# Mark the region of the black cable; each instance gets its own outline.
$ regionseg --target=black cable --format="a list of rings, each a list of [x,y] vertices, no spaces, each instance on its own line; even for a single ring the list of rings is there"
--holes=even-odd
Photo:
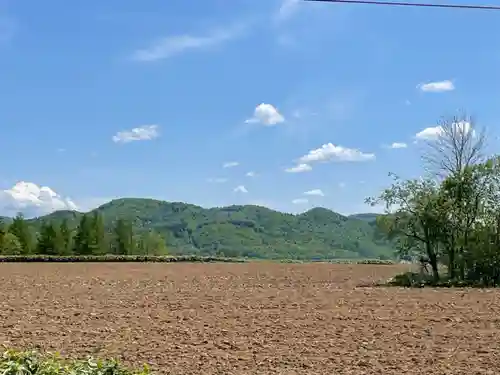
[[[390,6],[403,6],[424,7],[447,8],[469,9],[484,10],[500,10],[500,6],[484,5],[477,5],[443,4],[417,3],[405,2],[401,2],[379,1],[375,0],[371,1],[367,0],[303,0],[309,2],[323,2],[338,3],[361,4],[381,5]]]

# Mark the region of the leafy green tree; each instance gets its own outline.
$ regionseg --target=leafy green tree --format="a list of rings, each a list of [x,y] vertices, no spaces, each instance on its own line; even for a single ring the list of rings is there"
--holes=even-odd
[[[96,255],[102,255],[106,253],[108,247],[107,242],[107,238],[103,218],[97,211],[94,211],[90,220],[89,228],[90,232],[89,235],[89,239],[90,253]]]
[[[3,219],[0,218],[0,253],[2,252],[3,246],[3,241],[5,236],[8,232],[8,227],[5,223]]]
[[[139,236],[136,242],[136,253],[143,255],[156,255],[161,256],[168,255],[168,251],[164,237],[155,231],[151,230],[144,233]]]
[[[22,213],[18,213],[14,219],[9,227],[9,232],[15,235],[18,239],[21,246],[21,254],[30,254],[34,252],[35,246],[35,242],[33,234],[28,225]]]
[[[118,255],[128,255],[134,253],[134,249],[133,232],[131,224],[123,219],[118,219],[115,226],[114,233],[114,253]]]
[[[5,255],[22,255],[23,251],[22,246],[17,236],[10,232],[6,232],[3,236],[0,245],[0,254]]]
[[[417,257],[430,266],[435,280],[439,280],[439,269],[438,264],[440,253],[439,241],[440,229],[439,225],[444,213],[441,209],[438,193],[438,185],[432,179],[416,179],[404,181],[393,175],[394,181],[392,186],[384,190],[379,197],[366,199],[368,203],[375,205],[384,204],[386,208],[386,215],[378,218],[377,222],[379,229],[387,235],[390,240],[397,239],[396,245],[400,256],[412,256]]]
[[[74,238],[74,253],[78,255],[92,255],[92,224],[90,216],[86,214],[81,217],[80,223],[77,228],[76,234]]]
[[[62,241],[63,246],[61,255],[68,255],[72,253],[73,252],[72,233],[70,229],[69,228],[68,220],[64,219],[61,223],[59,227],[59,231]]]
[[[37,254],[52,255],[58,255],[64,252],[64,244],[61,236],[54,224],[48,222],[44,222],[41,227],[38,239],[36,250]]]
[[[391,239],[396,239],[402,255],[407,256],[412,253],[431,264],[435,282],[439,280],[439,264],[446,265],[448,272],[448,279],[454,281],[479,283],[483,285],[500,285],[500,157],[496,156],[488,158],[484,155],[484,133],[478,130],[471,119],[467,117],[455,117],[440,122],[438,138],[429,144],[430,150],[424,156],[425,166],[439,177],[404,181],[398,180],[377,198],[367,200],[373,204],[386,203],[387,215],[377,219],[378,228]]]

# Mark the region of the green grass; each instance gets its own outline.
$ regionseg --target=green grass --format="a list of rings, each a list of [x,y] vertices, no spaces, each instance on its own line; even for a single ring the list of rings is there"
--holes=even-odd
[[[5,375],[146,375],[151,374],[149,367],[145,365],[141,370],[128,369],[115,360],[104,360],[89,358],[85,360],[65,360],[57,354],[52,354],[42,355],[35,351],[24,351],[6,350],[0,358],[0,374]]]

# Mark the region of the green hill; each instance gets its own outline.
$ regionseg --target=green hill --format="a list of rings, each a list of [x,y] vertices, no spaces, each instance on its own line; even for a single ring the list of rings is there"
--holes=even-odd
[[[383,214],[371,213],[358,213],[360,214],[355,214],[347,216],[350,217],[348,218],[362,220],[368,222],[374,222],[378,216],[380,216]]]
[[[299,215],[278,212],[264,207],[249,205],[241,206],[235,205],[226,207],[206,209],[195,205],[177,202],[168,202],[150,199],[123,198],[111,201],[95,209],[103,216],[106,228],[111,229],[117,219],[122,218],[131,222],[136,232],[153,229],[164,236],[171,251],[176,254],[189,254],[237,256],[272,259],[309,259],[364,258],[392,258],[393,250],[385,243],[378,241],[373,225],[364,220],[344,216],[324,208],[315,208]],[[83,213],[71,211],[57,211],[48,215],[29,220],[30,225],[37,227],[44,221],[59,222],[65,219],[69,221],[70,227],[77,225]]]

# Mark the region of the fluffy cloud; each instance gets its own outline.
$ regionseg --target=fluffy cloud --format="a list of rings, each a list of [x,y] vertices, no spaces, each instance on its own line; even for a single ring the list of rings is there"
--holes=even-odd
[[[441,126],[438,126],[434,127],[428,127],[419,132],[414,137],[418,140],[437,140],[442,133],[442,128]]]
[[[244,187],[246,186],[241,185],[237,186],[234,190],[234,192],[244,193],[248,193],[248,190]]]
[[[304,195],[315,196],[319,196],[323,197],[325,195],[322,191],[321,189],[312,189],[314,190],[307,191],[303,193]]]
[[[443,80],[445,81],[440,81],[425,83],[421,83],[416,87],[419,89],[424,92],[437,92],[435,93],[442,92],[451,91],[455,89],[454,83],[452,81],[448,80]]]
[[[320,148],[312,150],[306,155],[302,156],[299,160],[299,164],[300,163],[308,164],[314,162],[325,162],[329,161],[346,162],[357,162],[373,160],[375,159],[375,154],[371,153],[364,153],[357,149],[352,149],[334,145],[332,143],[328,143],[321,146]]]
[[[239,24],[229,28],[216,30],[203,36],[181,35],[173,36],[160,39],[150,45],[149,47],[135,51],[131,59],[142,62],[151,62],[169,58],[181,54],[185,52],[209,48],[225,43],[241,35],[245,28],[244,25]]]
[[[273,126],[284,122],[285,120],[284,116],[278,112],[278,111],[273,105],[269,104],[261,103],[255,108],[253,117],[247,120],[246,119],[246,123],[260,123],[267,126]]]
[[[42,215],[58,210],[78,210],[77,206],[71,199],[63,197],[48,187],[43,186],[41,187],[33,183],[21,181],[17,183],[11,188],[0,192],[0,203],[6,215],[11,215],[17,212],[21,212],[30,217]]]
[[[312,170],[312,168],[310,165],[306,164],[299,164],[295,166],[290,168],[285,169],[286,172],[291,173],[298,173],[307,172]]]
[[[112,138],[113,142],[118,143],[127,143],[135,141],[143,141],[152,140],[159,137],[159,129],[158,125],[144,125],[130,130],[117,132]]]
[[[292,200],[292,203],[295,204],[304,204],[308,203],[308,199],[304,198],[299,198]]]
[[[393,143],[388,147],[392,149],[396,149],[407,148],[407,144],[402,142],[395,142]]]
[[[246,176],[249,177],[255,177],[256,175],[256,173],[252,171],[250,171],[246,173]]]
[[[419,132],[415,136],[416,141],[421,140],[433,141],[438,140],[443,133],[443,126],[436,126],[434,127],[428,127]],[[462,121],[457,123],[452,124],[452,126],[456,132],[462,132],[466,134],[472,131],[475,136],[475,132],[472,128],[469,122]]]
[[[276,16],[276,21],[283,21],[290,18],[292,15],[296,13],[298,9],[300,4],[300,0],[283,0]]]
[[[233,162],[227,162],[223,164],[223,168],[231,168],[235,167],[239,165],[239,162],[235,161],[231,161]]]

